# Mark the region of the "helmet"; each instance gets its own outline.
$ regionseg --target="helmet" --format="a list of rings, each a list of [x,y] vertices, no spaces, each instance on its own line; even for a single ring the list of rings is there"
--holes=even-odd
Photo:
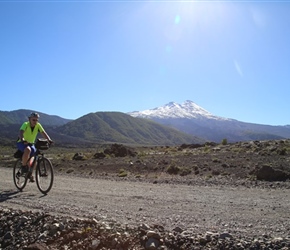
[[[28,118],[36,117],[39,118],[39,114],[35,112],[32,112]]]

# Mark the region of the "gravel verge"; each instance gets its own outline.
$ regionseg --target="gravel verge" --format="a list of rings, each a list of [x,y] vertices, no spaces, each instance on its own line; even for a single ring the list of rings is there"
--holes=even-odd
[[[103,179],[91,178],[63,175],[56,175],[54,187],[47,196],[41,196],[35,185],[29,184],[24,192],[17,192],[11,178],[11,168],[1,167],[0,226],[0,249],[281,249],[285,250],[290,248],[289,182],[274,182],[270,184],[266,182],[258,182],[254,185],[244,182],[234,182],[216,179],[208,181],[197,180],[188,184],[182,184],[177,180],[151,181],[115,179],[108,176]]]

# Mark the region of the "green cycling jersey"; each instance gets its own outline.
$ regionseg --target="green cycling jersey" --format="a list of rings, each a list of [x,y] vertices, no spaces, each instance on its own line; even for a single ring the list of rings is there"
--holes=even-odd
[[[36,124],[33,128],[31,127],[29,122],[24,122],[20,128],[20,130],[23,130],[24,132],[23,134],[24,140],[28,142],[29,143],[34,143],[39,132],[41,133],[45,131],[44,130],[41,124],[39,123]],[[20,141],[21,141],[21,139],[17,140]]]

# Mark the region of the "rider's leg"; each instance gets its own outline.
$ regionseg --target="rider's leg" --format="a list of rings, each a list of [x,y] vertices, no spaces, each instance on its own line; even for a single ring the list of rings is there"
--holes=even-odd
[[[32,169],[30,170],[34,170],[36,166],[36,161],[34,162],[35,157],[34,156],[36,152],[36,149],[34,145],[33,144],[30,148],[31,150],[30,155],[31,159],[29,163],[29,165]]]
[[[36,152],[36,149],[34,145],[33,144],[30,148],[31,150],[30,154],[31,158],[29,164],[30,170],[29,168],[30,176],[29,175],[30,182],[34,182],[34,179],[33,172],[35,168],[37,163],[36,162],[35,160],[34,162],[35,157],[34,156]]]
[[[27,146],[24,150],[22,158],[22,165],[25,166],[27,165],[28,160],[30,156],[31,150],[30,146]]]

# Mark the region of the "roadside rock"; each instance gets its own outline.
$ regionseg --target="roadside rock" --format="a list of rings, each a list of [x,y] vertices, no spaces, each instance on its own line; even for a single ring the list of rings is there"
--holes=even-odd
[[[104,152],[105,154],[112,155],[116,157],[120,157],[131,156],[133,157],[137,155],[136,154],[132,149],[121,144],[112,144],[110,148],[105,149]]]
[[[85,158],[83,154],[84,153],[76,153],[73,157],[72,159],[77,161],[82,160],[86,159]]]
[[[263,165],[257,172],[256,174],[257,180],[274,181],[285,181],[288,179],[290,179],[290,174],[284,171],[277,169],[273,169],[271,166],[267,165]]]
[[[171,232],[165,231],[163,227],[159,225],[150,225],[142,224],[138,227],[131,227],[128,225],[122,225],[99,221],[93,218],[89,219],[81,219],[55,216],[45,213],[7,209],[0,209],[0,249],[12,250],[17,249],[33,250],[62,249],[86,249],[90,250],[97,249],[133,249],[137,250],[144,249],[153,250],[164,249],[171,250],[186,249],[190,250],[195,249],[266,249],[278,249],[285,250],[290,248],[290,240],[289,236],[284,238],[274,238],[264,235],[259,238],[243,237],[235,237],[227,232],[208,232],[200,234],[189,228],[185,230],[179,228]]]

